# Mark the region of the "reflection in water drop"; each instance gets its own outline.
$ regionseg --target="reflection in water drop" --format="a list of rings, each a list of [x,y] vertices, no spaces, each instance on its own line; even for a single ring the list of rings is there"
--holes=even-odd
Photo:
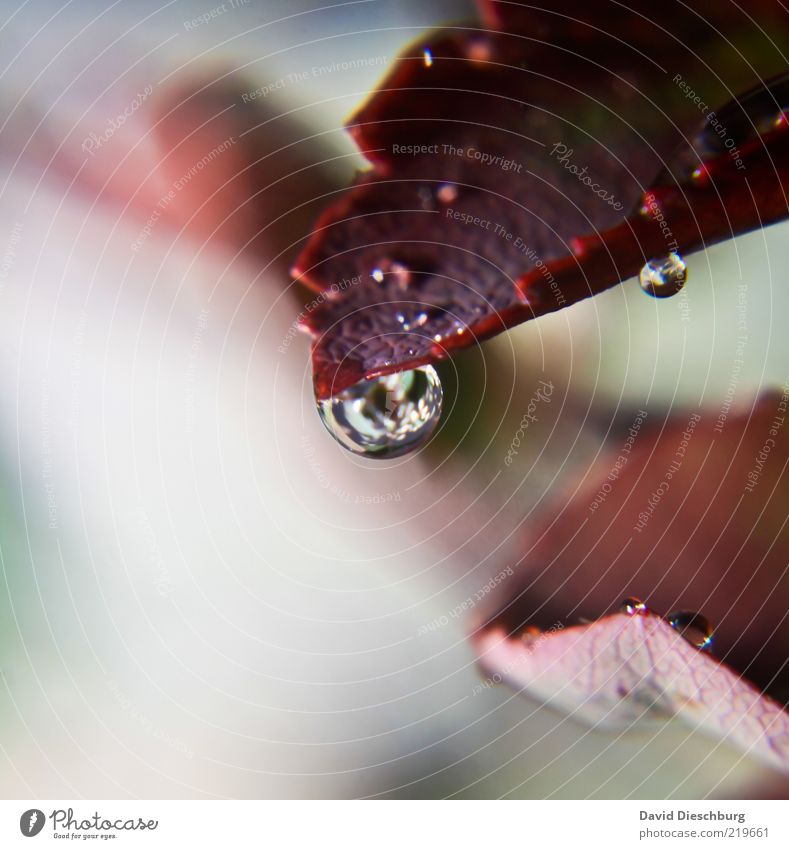
[[[669,297],[678,293],[683,287],[687,279],[686,264],[680,255],[676,252],[671,252],[664,258],[651,260],[644,265],[640,272],[639,279],[642,290],[653,297],[660,298]]]
[[[433,64],[433,59],[432,54],[430,50],[426,48],[423,52],[423,58],[425,67],[431,67]]]
[[[431,365],[420,368],[362,381],[331,398],[317,402],[318,411],[325,426],[343,447],[355,453],[374,458],[388,459],[413,451],[428,440],[438,423],[442,405],[442,389],[437,373]]]
[[[478,63],[484,63],[490,61],[492,55],[491,44],[488,39],[478,38],[471,38],[466,46],[466,56],[471,62]]]
[[[392,274],[399,288],[403,290],[407,288],[411,281],[411,273],[408,267],[402,263],[396,261],[391,263],[389,274]]]
[[[708,650],[712,644],[713,629],[709,621],[701,613],[680,610],[673,613],[666,617],[667,622],[693,645],[702,650]]]
[[[378,283],[382,283],[386,280],[395,283],[400,291],[406,291],[412,281],[412,269],[407,263],[399,260],[387,257],[380,260],[371,273],[371,277]]]
[[[646,615],[649,611],[645,603],[641,600],[635,597],[627,597],[621,604],[620,608],[621,612],[630,615]]]

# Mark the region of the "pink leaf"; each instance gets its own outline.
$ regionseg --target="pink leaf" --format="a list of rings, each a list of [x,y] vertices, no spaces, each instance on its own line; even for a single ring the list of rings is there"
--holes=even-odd
[[[482,668],[492,677],[488,683],[501,681],[583,723],[605,730],[625,730],[647,721],[675,717],[776,768],[789,772],[789,714],[718,660],[694,647],[661,618],[648,614],[627,615],[613,614],[594,623],[525,637],[508,637],[504,630],[496,626],[485,629],[474,639]]]

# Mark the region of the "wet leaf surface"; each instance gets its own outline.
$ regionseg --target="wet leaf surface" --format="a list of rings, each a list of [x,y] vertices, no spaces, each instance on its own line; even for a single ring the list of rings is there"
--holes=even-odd
[[[658,616],[615,614],[595,622],[536,636],[508,637],[504,629],[488,628],[475,639],[481,665],[492,682],[502,681],[574,719],[601,730],[628,731],[675,717],[775,768],[789,771],[789,714],[720,661],[695,648]]]
[[[456,27],[429,34],[406,49],[378,90],[351,121],[349,130],[374,167],[322,215],[294,268],[294,276],[320,294],[305,308],[302,324],[313,336],[313,366],[318,397],[327,397],[361,379],[430,362],[536,316],[568,306],[636,274],[645,261],[677,247],[685,253],[786,216],[784,181],[788,140],[779,123],[787,80],[778,79],[774,90],[760,86],[749,95],[750,110],[733,103],[719,113],[725,136],[713,138],[701,128],[711,109],[786,68],[780,49],[788,20],[777,3],[757,3],[746,13],[726,7],[705,11],[705,18],[677,3],[638,3],[630,12],[613,3],[586,10],[568,2],[544,11],[488,2],[481,9],[486,26]],[[701,176],[692,176],[701,157],[710,157]]]

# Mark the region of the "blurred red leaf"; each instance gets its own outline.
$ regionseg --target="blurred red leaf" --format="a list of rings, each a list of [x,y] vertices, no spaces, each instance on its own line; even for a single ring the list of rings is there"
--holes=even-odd
[[[516,634],[529,624],[547,628],[551,623],[594,619],[619,607],[622,598],[641,597],[651,609],[664,613],[681,608],[701,611],[715,627],[713,652],[760,686],[786,699],[789,649],[786,600],[789,589],[789,522],[786,507],[789,499],[789,427],[784,421],[789,403],[789,387],[782,392],[764,394],[750,410],[676,413],[661,421],[635,414],[586,473],[573,481],[571,491],[559,492],[529,527],[514,577],[502,586],[492,621],[508,634]]]

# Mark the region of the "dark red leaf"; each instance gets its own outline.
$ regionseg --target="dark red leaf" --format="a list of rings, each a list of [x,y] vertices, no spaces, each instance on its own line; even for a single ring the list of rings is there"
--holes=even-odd
[[[303,324],[314,335],[313,362],[316,390],[324,398],[361,379],[429,362],[513,325],[593,295],[636,273],[647,259],[665,255],[674,243],[685,253],[787,215],[783,181],[787,140],[780,126],[765,131],[762,122],[780,115],[784,85],[749,99],[754,115],[735,103],[722,113],[740,163],[726,146],[720,153],[705,132],[688,140],[685,135],[705,117],[704,103],[717,104],[786,66],[779,48],[789,20],[778,4],[762,2],[749,7],[759,22],[726,3],[701,17],[681,3],[639,3],[632,11],[612,2],[582,8],[568,2],[543,11],[512,4],[484,3],[484,20],[506,31],[462,27],[431,34],[406,50],[387,79],[351,122],[350,131],[374,166],[319,221],[293,272],[321,295],[306,309]],[[709,159],[707,171],[691,177],[701,158]]]

